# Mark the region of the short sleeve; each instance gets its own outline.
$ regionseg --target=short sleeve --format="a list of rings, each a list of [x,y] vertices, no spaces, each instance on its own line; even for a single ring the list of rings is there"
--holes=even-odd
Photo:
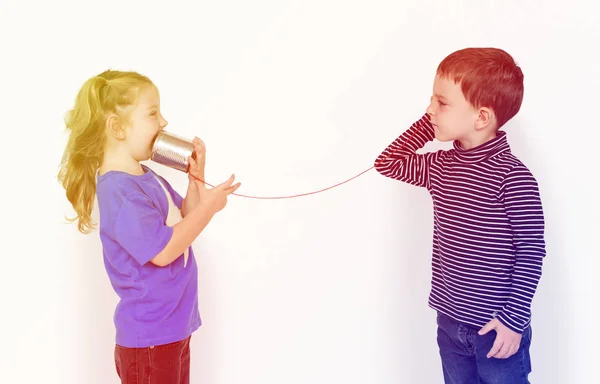
[[[151,199],[147,196],[141,193],[137,193],[122,197],[122,202],[119,210],[117,214],[114,227],[115,231],[115,239],[136,261],[142,265],[147,263],[163,250],[170,240],[173,233],[173,228],[166,225],[165,221],[161,213],[154,205]]]

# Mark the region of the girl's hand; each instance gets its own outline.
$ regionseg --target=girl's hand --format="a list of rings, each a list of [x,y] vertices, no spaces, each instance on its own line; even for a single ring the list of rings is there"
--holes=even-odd
[[[225,207],[227,203],[227,197],[238,189],[241,183],[233,184],[235,177],[233,174],[228,180],[214,187],[209,189],[205,187],[199,187],[200,200],[200,204],[213,213],[217,213]]]
[[[190,181],[190,187],[196,188],[196,183],[192,182],[193,178],[198,179],[205,183],[205,170],[206,150],[205,145],[203,141],[197,137],[194,137],[193,143],[195,148],[193,154],[188,159],[189,164],[188,173],[188,177]]]

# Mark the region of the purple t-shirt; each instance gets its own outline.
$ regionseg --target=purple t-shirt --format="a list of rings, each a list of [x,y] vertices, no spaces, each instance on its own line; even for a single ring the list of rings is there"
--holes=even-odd
[[[147,167],[143,166],[145,173],[138,176],[116,171],[111,171],[97,177],[97,194],[100,216],[100,236],[103,246],[104,264],[112,285],[120,300],[114,315],[116,330],[116,344],[126,347],[144,347],[165,344],[185,339],[202,325],[198,307],[198,271],[192,248],[189,248],[189,258],[185,267],[183,255],[167,266],[161,268],[149,262],[168,244],[174,229],[166,225],[169,206],[165,191],[158,181],[157,176],[169,192],[175,205],[180,208],[183,200],[170,184]]]

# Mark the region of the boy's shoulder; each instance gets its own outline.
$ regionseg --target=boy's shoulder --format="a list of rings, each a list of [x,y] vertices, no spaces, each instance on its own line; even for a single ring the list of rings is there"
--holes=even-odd
[[[501,158],[507,169],[507,175],[517,172],[521,173],[525,172],[529,174],[533,177],[533,174],[527,165],[518,157],[513,153],[509,151],[500,155]]]
[[[511,152],[507,152],[500,155],[498,160],[501,161],[502,166],[500,170],[500,190],[503,193],[510,190],[512,194],[519,193],[528,193],[528,191],[535,191],[539,194],[539,189],[538,180],[530,169],[521,159]]]

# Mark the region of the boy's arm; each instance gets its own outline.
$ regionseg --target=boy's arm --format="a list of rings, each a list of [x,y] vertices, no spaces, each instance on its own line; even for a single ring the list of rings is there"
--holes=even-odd
[[[412,124],[410,128],[403,133],[382,152],[377,158],[374,165],[375,169],[381,174],[387,177],[406,182],[417,186],[428,187],[429,181],[429,167],[433,159],[438,156],[438,153],[417,154],[416,151],[435,138],[435,133],[428,114],[424,114],[421,119]]]
[[[525,323],[530,319],[531,313],[530,309],[532,300],[541,276],[543,260],[546,254],[544,235],[544,216],[537,182],[526,166],[520,165],[512,169],[505,178],[501,191],[501,197],[510,222],[513,238],[513,244],[515,251],[515,262],[513,270],[511,292],[507,304],[497,317],[502,323],[515,332],[522,333]]]

